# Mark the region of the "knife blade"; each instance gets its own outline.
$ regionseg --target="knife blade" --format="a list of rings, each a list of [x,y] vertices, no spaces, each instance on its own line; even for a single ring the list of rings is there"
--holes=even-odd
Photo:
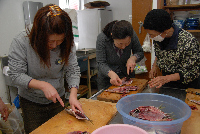
[[[90,121],[90,117],[89,119],[84,113],[84,115],[87,119],[89,121],[94,125],[92,121],[91,119]]]

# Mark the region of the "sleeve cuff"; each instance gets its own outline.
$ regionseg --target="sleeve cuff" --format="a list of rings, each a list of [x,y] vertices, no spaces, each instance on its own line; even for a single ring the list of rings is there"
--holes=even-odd
[[[183,82],[184,80],[183,74],[180,72],[178,72],[180,77],[180,81]]]
[[[136,61],[137,63],[140,59],[140,56],[137,54],[135,54],[132,56],[136,56],[137,60]]]
[[[107,74],[111,71],[113,70],[108,70]]]
[[[79,87],[78,85],[72,85],[68,87],[70,92],[71,90],[72,87],[77,88],[78,91]]]

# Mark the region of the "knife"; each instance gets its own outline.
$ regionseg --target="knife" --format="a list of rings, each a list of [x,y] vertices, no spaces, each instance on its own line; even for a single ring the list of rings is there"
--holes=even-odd
[[[94,125],[92,121],[93,120],[91,120],[84,114],[77,109],[77,111],[75,112],[71,109],[66,106],[65,107],[66,111],[70,114],[71,114],[76,117],[77,119],[85,119],[89,121]],[[80,115],[84,116],[83,117],[84,118],[78,118],[77,117],[77,115],[80,117],[81,117]]]
[[[127,73],[126,77],[126,81],[130,80],[130,76],[131,70],[129,70],[129,76]]]

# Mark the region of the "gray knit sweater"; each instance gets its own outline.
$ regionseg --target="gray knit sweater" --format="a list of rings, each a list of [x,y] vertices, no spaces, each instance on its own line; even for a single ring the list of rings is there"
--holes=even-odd
[[[64,74],[66,74],[66,80],[69,86],[70,87],[74,87],[79,86],[80,80],[80,69],[78,65],[76,54],[76,50],[75,47],[72,47],[72,51],[70,54],[67,65],[63,64],[61,64],[61,58],[59,57],[60,51],[60,50],[59,46],[53,50],[50,51],[50,57],[51,67],[49,68],[40,64],[40,59],[38,55],[31,46],[29,40],[25,31],[23,31],[14,38],[10,46],[8,58],[9,58],[8,65],[10,69],[8,73],[12,80],[13,84],[15,84],[18,88],[18,94],[24,98],[25,98],[31,101],[42,104],[47,104],[52,102],[53,101],[47,99],[44,94],[42,90],[28,88],[28,84],[32,79],[36,79],[41,81],[45,81],[49,83],[56,89],[60,96],[62,96],[65,94],[64,83]]]

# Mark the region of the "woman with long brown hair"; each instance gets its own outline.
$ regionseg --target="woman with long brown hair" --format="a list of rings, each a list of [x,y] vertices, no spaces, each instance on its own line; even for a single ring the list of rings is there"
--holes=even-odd
[[[24,125],[26,133],[29,133],[38,127],[51,118],[64,109],[65,92],[64,83],[64,75],[69,87],[70,93],[69,102],[71,106],[72,110],[76,111],[76,108],[83,112],[80,102],[77,99],[77,91],[79,86],[80,80],[80,69],[77,62],[76,49],[73,41],[72,24],[71,20],[66,12],[65,12],[56,5],[50,4],[38,10],[35,16],[33,25],[30,30],[26,30],[17,35],[13,40],[9,52],[9,69],[10,67],[9,75],[14,83],[18,88],[18,93],[20,97],[20,104],[22,111],[24,121]]]

